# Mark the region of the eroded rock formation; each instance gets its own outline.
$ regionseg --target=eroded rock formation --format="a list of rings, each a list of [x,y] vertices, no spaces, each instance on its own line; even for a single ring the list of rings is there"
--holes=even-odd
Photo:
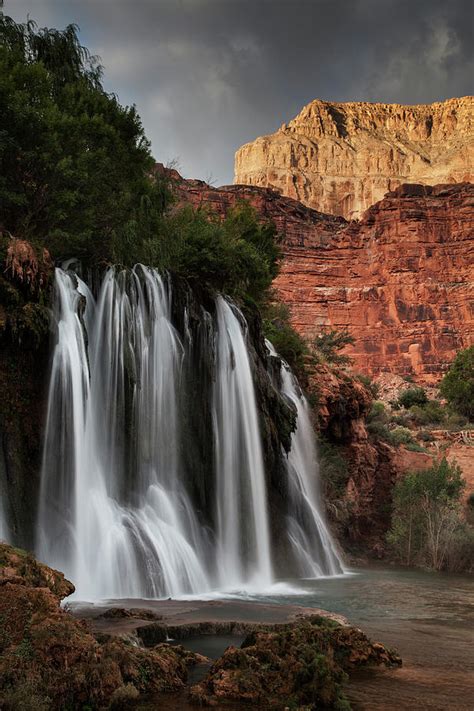
[[[282,631],[270,632],[259,631],[249,635],[239,648],[232,646],[228,647],[221,658],[216,661],[207,676],[191,689],[191,700],[202,706],[211,706],[224,702],[247,702],[259,708],[269,707],[280,708],[346,708],[347,704],[342,689],[346,673],[350,673],[356,669],[378,665],[400,666],[402,662],[399,656],[379,643],[372,643],[362,631],[315,616],[297,624],[283,627]]]
[[[74,587],[62,574],[40,563],[25,552],[0,543],[0,708],[5,709],[20,709],[33,708],[42,711],[47,709],[124,708],[141,694],[180,690],[184,687],[188,666],[200,661],[199,657],[181,647],[160,644],[149,650],[139,648],[122,639],[104,637],[99,642],[93,635],[85,622],[74,618],[70,613],[60,607],[60,600],[74,591]]]
[[[470,345],[474,338],[474,185],[469,183],[433,186],[403,185],[367,210],[362,219],[349,223],[342,218],[317,212],[268,188],[245,186],[228,186],[217,189],[198,181],[175,181],[181,199],[198,206],[206,206],[223,214],[240,200],[248,200],[264,218],[273,220],[282,236],[283,260],[280,274],[274,283],[281,297],[290,307],[293,327],[309,338],[322,328],[349,329],[356,341],[350,352],[356,371],[374,374],[388,372],[414,376],[425,383],[437,381],[459,349]]]
[[[296,199],[313,208],[350,219],[360,217],[369,206],[382,199],[386,193],[407,182],[431,185],[472,180],[474,171],[473,97],[463,97],[426,105],[407,106],[395,104],[365,103],[337,103],[315,100],[302,109],[300,114],[273,134],[259,138],[241,147],[235,156],[235,183],[275,188],[285,195]]]

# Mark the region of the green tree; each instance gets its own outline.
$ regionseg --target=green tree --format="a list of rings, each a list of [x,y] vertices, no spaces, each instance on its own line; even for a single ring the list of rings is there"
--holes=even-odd
[[[207,289],[222,291],[238,299],[262,304],[278,271],[279,251],[274,224],[260,221],[250,205],[239,204],[223,219],[204,210],[176,207],[170,180],[155,171],[149,145],[135,107],[124,107],[102,87],[102,67],[79,42],[77,26],[71,24],[64,30],[40,29],[32,22],[18,24],[7,17],[0,17],[0,109],[3,121],[0,130],[0,233],[28,240],[35,246],[47,247],[56,261],[77,257],[84,265],[100,268],[107,264],[127,266],[142,262],[185,278]]]
[[[85,260],[126,262],[128,245],[138,244],[155,232],[168,197],[163,181],[152,179],[151,172],[154,164],[140,119],[134,107],[122,107],[115,96],[106,93],[101,84],[102,68],[80,43],[75,25],[70,25],[64,30],[38,29],[34,23],[18,24],[6,16],[0,16],[0,111],[3,119],[0,134],[0,230],[48,247],[56,258],[76,256]]]
[[[417,473],[412,472],[403,477],[397,484],[394,491],[393,504],[394,510],[391,528],[387,537],[388,541],[402,562],[409,567],[413,561],[413,550],[420,547],[421,531],[421,525],[419,505],[420,491],[420,483]]]
[[[462,415],[466,416],[470,421],[474,420],[474,345],[457,354],[447,373],[441,382],[440,391],[454,410]]]
[[[461,496],[465,486],[461,470],[455,463],[450,464],[445,458],[426,470],[409,473],[396,484],[394,492],[392,524],[387,539],[396,554],[405,564],[410,565],[414,562],[426,565],[431,569],[440,570],[446,567],[457,541],[465,537],[460,535],[467,525],[461,515]]]
[[[144,242],[139,260],[156,267],[167,270],[209,289],[218,290],[238,299],[249,299],[258,305],[264,302],[272,282],[278,271],[280,253],[274,224],[260,221],[254,209],[243,201],[229,211],[224,219],[205,210],[196,210],[188,205],[163,218],[156,234]]]
[[[322,332],[313,339],[311,346],[314,357],[319,361],[323,361],[337,365],[347,365],[351,360],[349,356],[341,352],[345,347],[354,343],[355,339],[347,330],[330,329]]]

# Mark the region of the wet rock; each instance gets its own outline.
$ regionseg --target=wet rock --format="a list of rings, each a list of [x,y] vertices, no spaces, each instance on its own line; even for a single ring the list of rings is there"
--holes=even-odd
[[[278,708],[304,706],[310,709],[348,708],[343,691],[343,685],[351,671],[360,667],[374,665],[399,666],[402,659],[381,644],[371,642],[362,631],[352,627],[342,626],[335,622],[316,616],[301,623],[286,626],[279,631],[273,632],[258,631],[250,634],[239,648],[229,647],[201,682],[192,687],[190,692],[191,700],[197,704],[210,706],[227,701],[252,703],[257,708],[274,707]]]
[[[45,709],[54,708],[82,709],[86,706],[97,708],[106,707],[118,689],[131,685],[140,694],[180,690],[184,685],[189,665],[201,662],[200,656],[187,651],[183,647],[160,644],[150,649],[143,649],[123,639],[104,636],[100,644],[93,636],[86,622],[76,619],[60,606],[60,600],[75,589],[60,573],[38,562],[26,553],[2,544],[0,550],[0,708],[10,709],[29,708]]]

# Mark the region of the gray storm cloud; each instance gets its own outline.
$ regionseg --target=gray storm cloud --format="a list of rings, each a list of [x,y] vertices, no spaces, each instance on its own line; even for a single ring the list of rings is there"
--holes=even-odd
[[[359,100],[410,103],[424,103],[472,93],[473,59],[473,8],[471,0],[295,0],[110,0],[5,0],[4,12],[22,21],[28,14],[40,24],[60,27],[74,21],[81,27],[81,39],[104,63],[106,88],[117,93],[122,103],[136,103],[157,159],[165,163],[176,159],[184,175],[212,180],[216,185],[232,181],[234,152],[239,146],[261,134],[271,133],[314,98],[341,101]]]

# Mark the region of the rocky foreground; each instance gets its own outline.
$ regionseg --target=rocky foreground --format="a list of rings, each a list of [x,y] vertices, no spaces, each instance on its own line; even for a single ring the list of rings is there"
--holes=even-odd
[[[403,183],[430,184],[473,181],[474,147],[472,124],[474,98],[467,96],[427,105],[406,105],[358,102],[337,103],[316,100],[304,107],[296,117],[273,134],[261,137],[241,147],[235,155],[235,183],[272,188],[313,208],[350,219],[359,218],[366,209]]]
[[[60,602],[74,591],[74,586],[60,573],[36,561],[32,555],[0,543],[0,709],[43,711],[47,709],[113,709],[139,707],[141,698],[148,702],[156,695],[165,692],[183,694],[183,699],[199,705],[217,706],[228,701],[266,708],[342,709],[349,708],[342,689],[353,670],[374,665],[399,666],[400,658],[380,644],[371,642],[362,631],[339,621],[314,614],[278,624],[251,624],[252,629],[240,647],[228,647],[221,658],[212,663],[176,644],[156,643],[156,631],[166,624],[150,611],[113,608],[100,616],[108,628],[74,617]],[[188,667],[203,663],[202,679],[190,689],[186,684]],[[216,634],[222,626],[221,622],[199,623],[200,633]],[[196,628],[188,625],[186,634],[196,633]],[[128,621],[128,629],[123,628],[124,619]]]

